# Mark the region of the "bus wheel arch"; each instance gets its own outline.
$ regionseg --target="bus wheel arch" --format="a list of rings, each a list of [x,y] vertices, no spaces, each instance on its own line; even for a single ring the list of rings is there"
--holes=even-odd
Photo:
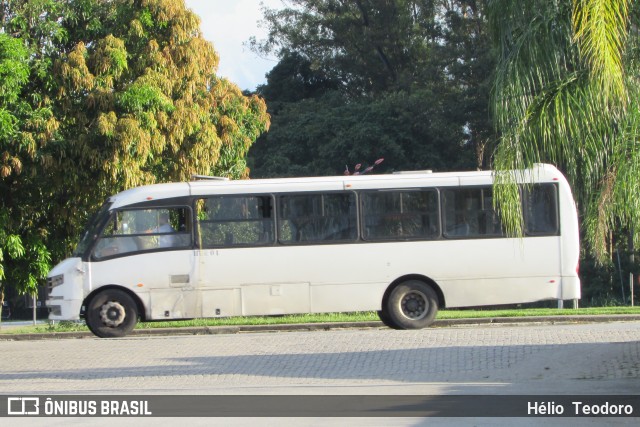
[[[94,291],[85,299],[84,304],[85,310],[84,315],[85,321],[92,333],[99,337],[104,338],[122,337],[131,332],[135,326],[140,316],[144,317],[144,311],[142,303],[138,297],[133,293],[125,288],[117,286],[104,286]]]
[[[424,276],[416,275],[409,275],[398,278],[388,287],[383,297],[382,308],[378,313],[381,320],[385,325],[395,329],[421,329],[432,324],[439,308],[443,308],[445,304],[444,296],[439,286],[432,280]]]

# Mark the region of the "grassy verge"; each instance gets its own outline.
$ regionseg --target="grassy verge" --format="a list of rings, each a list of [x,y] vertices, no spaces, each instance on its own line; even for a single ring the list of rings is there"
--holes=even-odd
[[[375,312],[359,312],[353,313],[307,314],[301,315],[271,316],[241,317],[210,319],[196,319],[181,321],[153,322],[138,323],[137,329],[222,326],[257,325],[343,322],[366,322],[379,320]],[[443,310],[438,313],[437,319],[487,318],[506,317],[576,315],[602,315],[633,314],[640,315],[640,307],[601,307],[603,308],[559,309],[540,308],[497,310]],[[61,322],[53,324],[43,324],[15,327],[8,327],[12,324],[6,322],[0,325],[0,334],[15,334],[89,331],[83,322]]]

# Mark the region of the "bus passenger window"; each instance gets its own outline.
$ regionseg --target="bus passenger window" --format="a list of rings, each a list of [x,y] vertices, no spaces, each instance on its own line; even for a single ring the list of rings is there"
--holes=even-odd
[[[502,224],[499,215],[494,209],[492,191],[491,187],[473,187],[471,188],[463,188],[447,189],[442,191],[445,232],[445,236],[450,238],[463,237],[475,238],[492,237],[499,237],[504,235]]]
[[[257,246],[270,244],[274,242],[274,227],[272,215],[272,197],[268,195],[264,196],[213,196],[201,199],[196,202],[198,223],[198,231],[201,248],[247,246]]]
[[[525,230],[528,235],[554,235],[558,233],[557,193],[555,185],[551,184],[539,184],[532,187],[524,189],[525,215]]]
[[[434,190],[425,190],[403,191],[394,190],[390,191],[364,192],[362,196],[363,227],[364,227],[363,237],[368,240],[401,240],[423,238],[434,238],[440,235],[438,212],[438,193]]]
[[[278,223],[279,241],[284,244],[301,243],[328,243],[344,241],[354,241],[357,237],[357,227],[356,198],[354,193],[310,193],[302,195],[284,195],[279,197]]]

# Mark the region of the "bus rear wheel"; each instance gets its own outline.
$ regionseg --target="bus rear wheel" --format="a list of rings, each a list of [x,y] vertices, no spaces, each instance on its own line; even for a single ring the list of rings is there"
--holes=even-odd
[[[131,296],[120,290],[110,289],[99,293],[90,301],[86,311],[85,319],[88,327],[95,335],[101,338],[107,338],[122,337],[131,332],[137,323],[138,313],[136,305]]]
[[[438,309],[438,298],[436,293],[432,287],[421,281],[417,280],[410,280],[400,284],[393,289],[388,299],[386,309],[390,326],[399,329],[419,329],[424,328],[432,324],[435,319]]]

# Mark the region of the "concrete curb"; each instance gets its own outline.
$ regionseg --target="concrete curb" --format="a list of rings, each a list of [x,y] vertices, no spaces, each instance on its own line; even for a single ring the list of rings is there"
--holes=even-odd
[[[370,322],[342,322],[320,323],[260,325],[225,326],[135,329],[129,337],[154,336],[199,335],[230,334],[264,332],[311,331],[324,330],[386,328],[381,321],[374,321]],[[509,317],[491,318],[443,319],[435,321],[432,327],[442,327],[465,326],[477,324],[508,324],[508,325],[537,323],[544,324],[589,323],[600,323],[624,321],[640,321],[640,315],[604,315],[596,316],[574,315],[556,316]],[[62,332],[23,334],[0,334],[0,341],[19,341],[53,339],[84,338],[96,338],[92,333],[88,332]]]

